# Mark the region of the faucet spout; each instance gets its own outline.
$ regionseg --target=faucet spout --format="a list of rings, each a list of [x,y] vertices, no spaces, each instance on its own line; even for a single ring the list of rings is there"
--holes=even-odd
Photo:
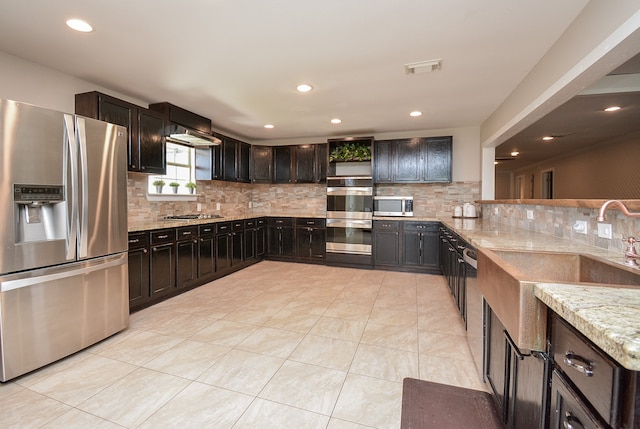
[[[596,219],[598,222],[603,222],[605,219],[605,213],[610,206],[617,206],[623,214],[629,217],[640,217],[640,212],[630,212],[628,208],[621,201],[617,200],[609,200],[604,203],[599,210],[598,215]]]

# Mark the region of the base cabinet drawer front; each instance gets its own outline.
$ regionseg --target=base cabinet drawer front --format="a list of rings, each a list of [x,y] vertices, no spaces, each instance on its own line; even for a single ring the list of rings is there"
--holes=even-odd
[[[612,360],[561,318],[554,315],[552,319],[552,347],[555,366],[576,388],[579,392],[607,423],[615,427],[620,418],[622,378],[623,369]]]
[[[374,266],[379,267],[385,266],[392,267],[399,267],[400,263],[400,234],[401,222],[397,221],[381,221],[373,221],[373,250]]]
[[[591,412],[589,408],[581,399],[578,395],[556,370],[553,371],[551,386],[551,408],[549,429],[604,429],[608,427],[599,421],[597,417]]]

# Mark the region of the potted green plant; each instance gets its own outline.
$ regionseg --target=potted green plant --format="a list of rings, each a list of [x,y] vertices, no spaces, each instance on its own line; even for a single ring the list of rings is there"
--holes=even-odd
[[[156,193],[161,194],[162,192],[163,187],[165,184],[165,182],[161,179],[157,179],[159,180],[155,180],[152,184],[156,189]]]
[[[187,189],[188,188],[190,193],[192,194],[194,193],[196,188],[196,184],[193,182],[189,182],[185,185]]]
[[[342,162],[365,161],[369,161],[371,158],[371,149],[369,144],[361,143],[345,143],[333,148],[329,156],[329,162]]]
[[[172,182],[168,184],[172,189],[172,190],[175,195],[178,191],[178,187],[180,186],[180,184],[176,182]]]

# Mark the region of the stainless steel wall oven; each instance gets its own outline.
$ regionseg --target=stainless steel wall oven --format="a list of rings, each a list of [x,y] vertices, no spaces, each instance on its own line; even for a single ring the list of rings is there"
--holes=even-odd
[[[326,224],[327,234],[326,254],[327,262],[339,265],[361,265],[372,266],[372,228],[373,206],[373,178],[368,176],[353,176],[351,177],[328,177],[327,182],[327,220]]]

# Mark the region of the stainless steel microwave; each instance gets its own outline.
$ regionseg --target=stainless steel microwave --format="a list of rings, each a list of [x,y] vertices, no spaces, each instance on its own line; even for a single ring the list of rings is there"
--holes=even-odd
[[[413,216],[413,196],[374,196],[374,216],[392,216],[409,217]]]

